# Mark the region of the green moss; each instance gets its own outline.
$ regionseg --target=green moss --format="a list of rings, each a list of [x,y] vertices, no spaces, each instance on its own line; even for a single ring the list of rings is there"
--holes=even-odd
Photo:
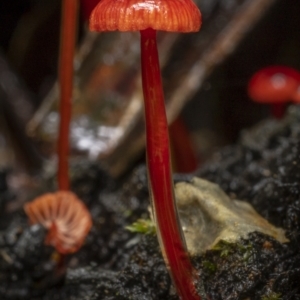
[[[240,243],[230,243],[226,241],[222,240],[221,240],[214,246],[212,250],[219,251],[220,251],[220,257],[226,257],[231,254],[232,254],[236,251],[240,252],[242,254],[243,258],[244,261],[248,262],[249,258],[251,257],[253,248],[251,244],[244,245]]]
[[[146,234],[154,234],[156,233],[156,229],[154,223],[149,219],[139,219],[131,225],[124,227],[128,230],[132,232]]]
[[[203,268],[210,273],[215,273],[217,269],[217,265],[208,260],[204,260],[203,263]]]
[[[233,248],[235,244],[233,244],[223,240],[220,240],[211,250],[220,251],[220,256],[222,257],[226,257],[231,253],[233,252]]]
[[[270,293],[263,296],[262,296],[261,300],[278,300],[282,299],[281,297],[281,293],[270,292]]]
[[[248,262],[249,259],[252,255],[253,248],[251,244],[243,245],[238,243],[237,245],[239,250],[243,253],[243,260],[247,262]]]
[[[132,210],[125,210],[123,214],[125,218],[127,218],[131,216],[133,214]]]

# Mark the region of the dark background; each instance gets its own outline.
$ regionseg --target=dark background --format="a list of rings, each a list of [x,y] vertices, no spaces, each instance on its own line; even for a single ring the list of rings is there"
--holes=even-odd
[[[252,30],[245,35],[242,41],[232,54],[222,63],[216,67],[203,86],[183,110],[182,117],[192,135],[198,155],[207,158],[214,148],[235,142],[243,128],[248,128],[270,115],[269,106],[253,103],[247,94],[247,83],[253,74],[261,68],[271,65],[285,65],[300,70],[300,1],[294,0],[277,0],[258,23],[254,25]],[[33,107],[37,109],[56,79],[57,75],[59,41],[60,9],[61,1],[55,0],[18,0],[10,1],[0,0],[0,50],[12,69],[16,73],[32,96],[31,99]],[[78,35],[79,43],[85,24],[81,13]]]

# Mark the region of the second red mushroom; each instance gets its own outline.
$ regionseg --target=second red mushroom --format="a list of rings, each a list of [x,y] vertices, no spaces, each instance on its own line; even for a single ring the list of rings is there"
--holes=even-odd
[[[292,68],[284,66],[271,66],[262,69],[253,75],[249,82],[248,87],[248,93],[251,99],[259,103],[271,104],[272,115],[277,118],[281,118],[285,111],[286,106],[288,102],[293,102],[300,103],[300,73]]]

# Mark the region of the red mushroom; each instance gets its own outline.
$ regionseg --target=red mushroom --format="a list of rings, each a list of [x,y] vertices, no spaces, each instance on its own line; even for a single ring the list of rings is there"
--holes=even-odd
[[[282,66],[272,66],[263,69],[254,74],[249,82],[248,89],[248,93],[251,99],[257,102],[261,103],[265,103],[272,104],[272,112],[275,117],[280,118],[284,113],[287,102],[292,101],[297,102],[297,95],[300,96],[298,91],[300,86],[300,73],[293,69],[288,67]]]
[[[82,245],[92,225],[91,215],[83,203],[72,192],[66,191],[60,191],[58,192],[45,194],[35,199],[31,202],[25,204],[24,209],[32,225],[38,223],[45,227],[48,231],[45,241],[45,243],[56,248],[57,251],[62,254],[67,254],[76,252]]]
[[[190,0],[102,0],[93,11],[90,18],[90,29],[94,31],[140,31],[141,37],[141,52],[142,80],[145,106],[147,158],[150,188],[152,195],[152,201],[159,239],[164,256],[176,288],[181,298],[187,300],[200,299],[196,292],[195,283],[195,272],[187,253],[181,227],[178,220],[177,211],[174,194],[170,157],[168,127],[166,116],[156,40],[156,30],[179,32],[193,32],[199,30],[201,23],[201,14],[196,5]]]

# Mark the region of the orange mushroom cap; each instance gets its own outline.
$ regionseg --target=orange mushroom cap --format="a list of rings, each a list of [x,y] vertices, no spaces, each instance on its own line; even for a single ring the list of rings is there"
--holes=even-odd
[[[91,14],[90,19],[90,30],[95,31],[113,31],[117,30],[122,31],[138,31],[150,28],[157,30],[177,32],[195,32],[199,30],[201,25],[201,14],[197,6],[190,0],[102,0],[95,8]]]
[[[24,209],[30,220],[31,224],[39,223],[49,230],[45,240],[46,244],[51,245],[56,248],[57,251],[63,254],[74,253],[81,247],[92,225],[92,222],[90,214],[85,205],[78,199],[76,195],[68,191],[61,191],[54,193],[48,193],[36,198],[32,202],[25,204]]]
[[[249,82],[248,89],[248,93],[251,99],[258,102],[263,103],[270,103],[291,101],[294,97],[296,100],[297,90],[299,89],[300,81],[300,73],[293,69],[288,67],[282,66],[272,66],[263,69],[254,74]]]

